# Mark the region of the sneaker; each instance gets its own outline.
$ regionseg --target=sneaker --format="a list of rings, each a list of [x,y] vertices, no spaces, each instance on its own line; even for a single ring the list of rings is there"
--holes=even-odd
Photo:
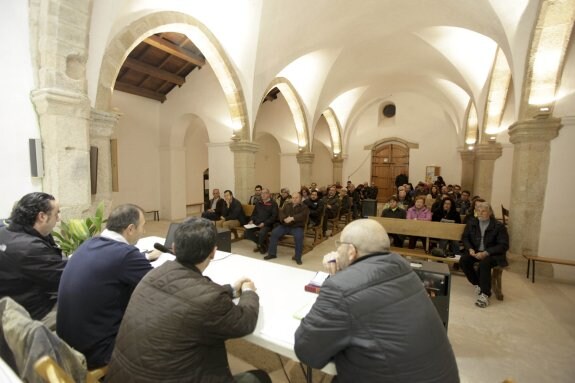
[[[481,294],[481,290],[480,286],[476,285],[474,285],[475,290],[475,294],[479,296]]]
[[[475,305],[481,308],[486,308],[489,304],[489,298],[488,296],[484,294],[480,294],[478,297],[476,303],[475,301]]]

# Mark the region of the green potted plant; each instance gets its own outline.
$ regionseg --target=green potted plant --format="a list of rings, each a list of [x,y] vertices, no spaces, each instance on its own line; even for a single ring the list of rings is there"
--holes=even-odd
[[[102,228],[102,224],[106,221],[103,219],[104,209],[104,203],[101,201],[97,208],[94,216],[89,217],[82,219],[71,219],[67,222],[62,221],[60,224],[60,230],[52,232],[56,242],[62,250],[65,255],[71,256],[76,249],[86,240],[101,232]]]

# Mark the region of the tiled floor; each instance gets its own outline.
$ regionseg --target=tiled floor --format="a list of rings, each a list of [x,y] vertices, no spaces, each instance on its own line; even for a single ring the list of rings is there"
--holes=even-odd
[[[492,300],[489,308],[481,309],[474,306],[474,291],[462,275],[454,274],[452,279],[449,328],[448,334],[456,356],[462,382],[501,382],[508,378],[517,383],[562,382],[575,382],[575,284],[558,281],[538,275],[535,285],[525,278],[526,263],[521,259],[511,258],[511,266],[502,274],[504,301]],[[335,235],[303,256],[303,266],[297,266],[291,259],[293,248],[278,247],[278,258],[272,262],[319,271],[323,255],[334,248]],[[246,256],[261,258],[261,254],[252,252],[254,244],[245,240],[232,243],[232,252]],[[147,235],[165,236],[169,222],[147,222]],[[241,351],[229,356],[232,368],[239,371],[251,367],[242,360]],[[299,366],[288,362],[287,369],[292,383],[302,379],[292,375],[299,372]],[[274,382],[288,382],[279,366],[272,376]]]

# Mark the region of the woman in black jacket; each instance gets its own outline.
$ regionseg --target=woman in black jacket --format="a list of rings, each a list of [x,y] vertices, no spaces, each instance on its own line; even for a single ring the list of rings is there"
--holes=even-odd
[[[448,197],[444,197],[440,206],[433,211],[432,221],[440,222],[461,223],[461,218],[459,214],[456,210],[456,206],[453,200]],[[459,245],[458,241],[441,239],[438,244],[438,248],[440,249],[442,255],[446,255],[451,256],[455,254],[459,253]]]

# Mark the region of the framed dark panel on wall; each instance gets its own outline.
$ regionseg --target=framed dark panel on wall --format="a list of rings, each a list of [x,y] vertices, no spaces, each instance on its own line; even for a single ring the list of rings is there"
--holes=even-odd
[[[94,146],[90,146],[90,172],[91,190],[91,194],[93,195],[97,193],[97,187],[98,165],[98,147]]]

